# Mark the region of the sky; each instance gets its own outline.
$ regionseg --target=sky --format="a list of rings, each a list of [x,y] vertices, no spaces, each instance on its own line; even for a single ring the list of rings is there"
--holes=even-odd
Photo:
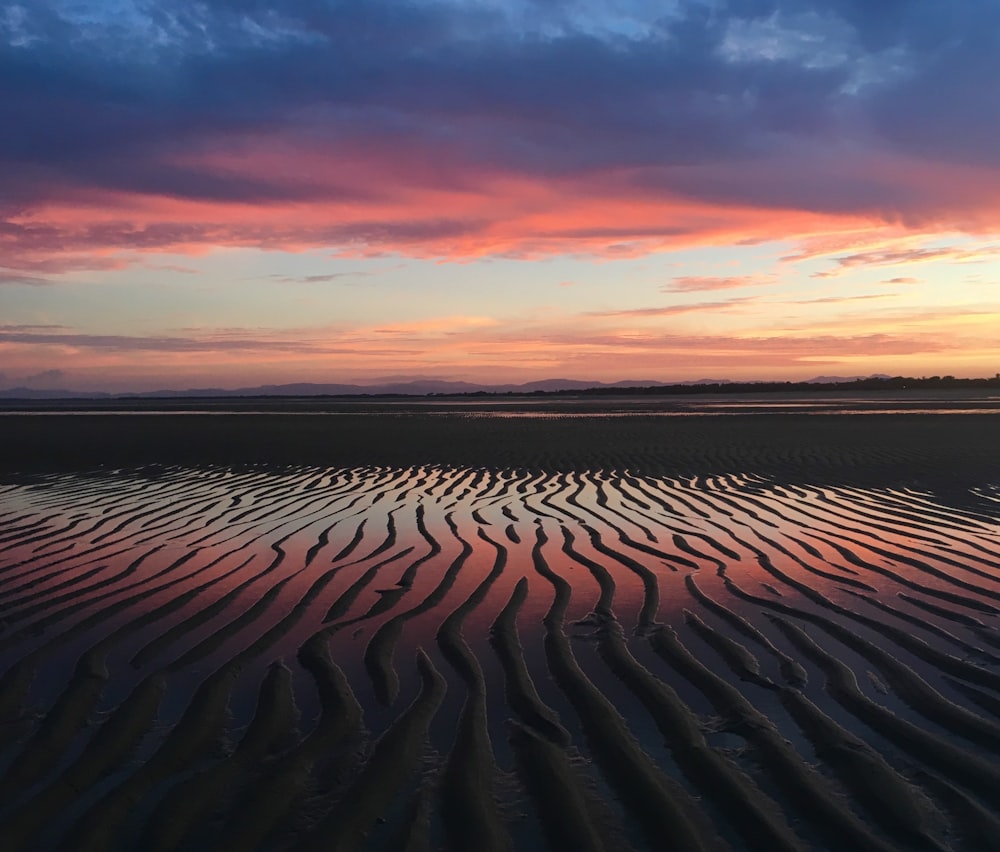
[[[802,380],[821,375],[993,376],[1000,368],[1000,3],[992,0],[238,0],[0,0],[0,385],[114,392],[312,382],[375,383],[420,377],[505,384],[557,377],[601,381]]]

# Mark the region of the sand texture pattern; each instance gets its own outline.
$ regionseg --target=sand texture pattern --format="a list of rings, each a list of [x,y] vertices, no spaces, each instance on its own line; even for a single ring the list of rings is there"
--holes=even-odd
[[[890,442],[884,423],[844,419],[844,430],[807,418],[705,418],[700,427],[580,419],[495,422],[409,415],[375,426],[378,440],[330,450],[334,457],[261,462],[247,456],[237,419],[211,418],[233,430],[235,456],[213,460],[211,448],[182,447],[190,424],[162,418],[153,432],[177,425],[166,464],[143,457],[149,433],[116,450],[118,465],[28,460],[0,478],[0,850],[661,850],[983,850],[1000,848],[1000,454],[982,421],[913,422],[915,431]],[[310,418],[308,441],[285,451],[323,454]],[[333,443],[352,440],[351,427],[327,435]]]

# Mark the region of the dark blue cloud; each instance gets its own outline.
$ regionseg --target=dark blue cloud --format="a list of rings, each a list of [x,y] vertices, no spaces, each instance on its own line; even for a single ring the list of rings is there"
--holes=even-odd
[[[946,4],[924,0],[731,0],[727,3],[630,4],[631,24],[595,18],[597,3],[539,0],[516,17],[503,4],[411,3],[382,0],[239,0],[136,2],[124,14],[69,14],[59,2],[25,2],[0,28],[0,213],[22,210],[71,189],[101,188],[195,199],[263,203],[311,198],[337,191],[265,174],[228,173],[185,163],[193,153],[218,152],[253,134],[281,134],[292,149],[304,139],[335,154],[338,145],[382,138],[440,153],[447,167],[473,163],[542,177],[625,166],[653,169],[658,177],[649,186],[712,200],[722,195],[748,203],[795,204],[817,210],[902,209],[923,201],[888,185],[871,185],[867,175],[826,181],[808,165],[843,140],[856,151],[873,144],[931,160],[1000,167],[1000,118],[992,105],[1000,69],[1000,6],[985,0],[960,0]],[[803,172],[786,179],[760,165],[790,148]],[[751,170],[725,192],[720,184],[740,165]],[[725,167],[678,175],[670,170],[691,165]],[[733,32],[744,33],[734,50]]]

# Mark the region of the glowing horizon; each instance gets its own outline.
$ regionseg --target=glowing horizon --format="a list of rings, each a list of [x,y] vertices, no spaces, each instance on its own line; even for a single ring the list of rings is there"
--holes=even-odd
[[[585,2],[292,2],[283,4],[171,0],[154,11],[132,0],[8,4],[0,18],[0,74],[18,82],[0,92],[0,171],[0,387],[122,391],[316,382],[372,384],[401,376],[504,384],[556,378],[599,381],[804,380],[823,374],[993,376],[1000,367],[1000,125],[987,109],[1000,71],[1000,11],[967,0],[942,11],[923,4],[888,10],[834,0],[659,4],[630,0],[604,12]]]

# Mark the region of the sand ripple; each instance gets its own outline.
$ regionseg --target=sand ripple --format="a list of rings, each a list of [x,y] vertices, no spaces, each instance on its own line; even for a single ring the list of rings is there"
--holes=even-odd
[[[616,849],[984,849],[1000,847],[1000,504],[994,482],[958,493],[807,482],[741,472],[695,476],[642,475],[636,468],[585,470],[421,466],[161,468],[106,473],[41,475],[0,486],[0,849],[200,849]]]

